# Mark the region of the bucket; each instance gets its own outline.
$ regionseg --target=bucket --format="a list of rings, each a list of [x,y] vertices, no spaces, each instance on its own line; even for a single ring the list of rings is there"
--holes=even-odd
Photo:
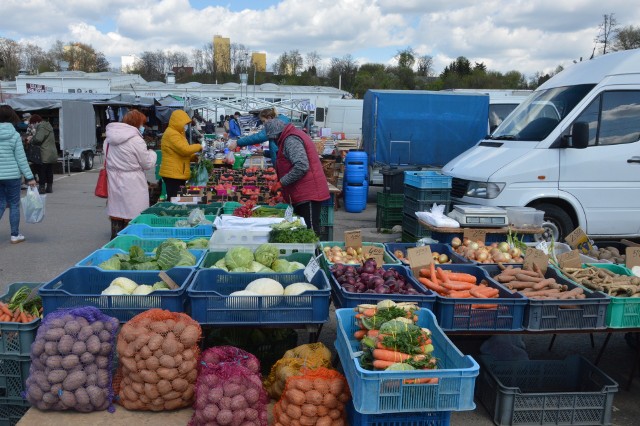
[[[358,213],[365,210],[366,206],[368,191],[368,183],[365,181],[358,184],[345,184],[343,189],[344,193],[344,203],[346,212],[354,213]]]
[[[344,174],[346,183],[358,184],[368,180],[368,158],[365,151],[352,149],[347,154],[345,158],[345,170]]]

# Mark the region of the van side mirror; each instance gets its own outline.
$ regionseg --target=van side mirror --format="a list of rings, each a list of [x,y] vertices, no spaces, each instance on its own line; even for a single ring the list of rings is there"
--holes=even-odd
[[[587,147],[589,142],[589,123],[585,122],[575,122],[571,128],[571,147],[579,149],[583,149]]]

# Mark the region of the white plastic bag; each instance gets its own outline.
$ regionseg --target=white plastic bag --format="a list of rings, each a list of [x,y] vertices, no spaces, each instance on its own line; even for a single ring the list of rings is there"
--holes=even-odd
[[[28,187],[26,196],[21,199],[21,205],[24,212],[26,223],[38,223],[44,220],[46,195],[40,195],[36,187]]]
[[[431,212],[416,212],[415,215],[420,219],[432,226],[436,227],[459,228],[460,226],[459,222],[449,217],[444,214],[445,205],[438,205],[434,203],[432,207]]]

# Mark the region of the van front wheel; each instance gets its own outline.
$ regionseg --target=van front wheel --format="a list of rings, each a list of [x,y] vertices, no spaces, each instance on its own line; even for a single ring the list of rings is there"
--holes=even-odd
[[[544,219],[542,227],[546,231],[542,234],[537,234],[535,239],[549,241],[564,241],[564,239],[575,227],[571,218],[561,207],[553,204],[542,204],[535,206],[536,209],[544,211]]]

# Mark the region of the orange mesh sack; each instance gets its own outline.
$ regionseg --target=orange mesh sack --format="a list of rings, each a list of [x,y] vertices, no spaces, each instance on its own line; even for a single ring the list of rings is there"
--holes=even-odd
[[[299,346],[286,352],[283,357],[272,366],[269,376],[264,381],[264,386],[271,398],[275,399],[279,399],[285,386],[285,382],[289,377],[301,374],[300,370],[305,367],[311,369],[321,367],[331,368],[331,353],[327,347],[321,343],[313,343]]]
[[[197,367],[199,354],[198,342],[202,334],[200,325],[186,314],[157,309],[151,309],[136,316],[123,325],[117,340],[117,350],[119,358],[117,389],[120,404],[130,410],[144,410],[157,411],[172,410],[191,406],[194,400],[194,388],[198,373]]]
[[[275,426],[305,425],[328,426],[343,426],[347,424],[345,418],[345,405],[351,398],[347,382],[344,376],[335,370],[322,367],[311,370],[303,369],[300,375],[288,378],[281,399],[275,404],[273,412]]]

